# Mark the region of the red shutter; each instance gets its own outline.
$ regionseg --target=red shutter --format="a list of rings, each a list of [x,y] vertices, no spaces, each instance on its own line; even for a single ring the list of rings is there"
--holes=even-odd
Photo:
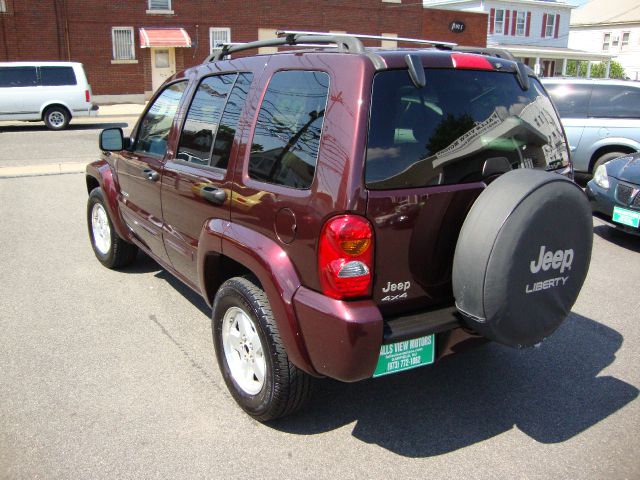
[[[495,10],[495,8],[492,8],[490,9],[489,24],[489,33],[492,34],[494,33]]]
[[[541,37],[543,38],[545,37],[545,33],[547,21],[547,13],[543,14],[542,28],[541,33]]]
[[[511,35],[514,36],[516,35],[516,26],[517,12],[518,11],[514,10],[512,12],[512,26]]]
[[[503,31],[504,35],[508,35],[509,33],[509,26],[510,14],[510,10],[505,10],[504,25],[504,27]]]
[[[527,12],[526,19],[526,25],[525,29],[526,29],[525,33],[526,37],[529,37],[530,33],[530,26],[531,16],[531,12]]]
[[[556,13],[555,18],[555,29],[554,38],[558,38],[559,32],[560,19],[560,15]]]

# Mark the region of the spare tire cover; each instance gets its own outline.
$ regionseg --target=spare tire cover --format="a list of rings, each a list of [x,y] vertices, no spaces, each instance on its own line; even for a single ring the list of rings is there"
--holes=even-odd
[[[538,170],[520,169],[502,175],[487,187],[477,199],[464,222],[456,247],[452,274],[453,290],[458,310],[462,313],[469,327],[488,338],[508,346],[525,347],[537,344],[554,332],[569,313],[579,293],[588,272],[593,241],[591,208],[581,189],[571,181],[560,175]]]

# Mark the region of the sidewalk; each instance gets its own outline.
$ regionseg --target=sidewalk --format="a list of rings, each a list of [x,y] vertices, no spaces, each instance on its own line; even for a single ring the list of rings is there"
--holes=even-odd
[[[139,116],[142,112],[146,106],[146,102],[145,104],[121,104],[103,105],[99,105],[98,117],[109,117],[134,116]]]

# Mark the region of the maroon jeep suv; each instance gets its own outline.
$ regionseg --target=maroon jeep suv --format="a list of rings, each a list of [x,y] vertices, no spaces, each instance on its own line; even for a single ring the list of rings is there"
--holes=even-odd
[[[520,63],[493,55],[470,53],[434,41],[430,47],[387,50],[365,48],[358,36],[284,32],[278,39],[224,47],[201,65],[175,75],[157,91],[128,139],[119,128],[103,130],[100,139],[102,158],[87,167],[89,237],[98,260],[108,268],[122,268],[134,261],[139,248],[203,297],[212,307],[212,329],[217,361],[231,394],[245,411],[262,422],[297,410],[308,396],[312,377],[326,377],[351,382],[419,367],[488,339],[517,349],[539,344],[564,321],[579,293],[588,270],[592,244],[591,212],[583,193],[574,183],[566,139],[554,106],[534,74]],[[273,54],[228,58],[231,53],[265,46],[285,46],[288,50]]]

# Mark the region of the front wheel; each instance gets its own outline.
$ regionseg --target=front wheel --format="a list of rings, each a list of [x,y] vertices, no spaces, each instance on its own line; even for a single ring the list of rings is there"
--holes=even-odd
[[[214,302],[212,320],[213,339],[218,363],[227,387],[238,404],[250,415],[260,421],[268,421],[288,415],[299,409],[309,396],[311,377],[290,362],[284,348],[265,292],[258,287],[255,280],[245,277],[236,277],[227,281],[220,287]]]
[[[135,259],[137,252],[137,247],[121,238],[114,229],[113,224],[109,216],[105,201],[103,192],[101,188],[96,188],[90,192],[87,208],[87,218],[89,234],[92,247],[97,258],[105,267],[112,269],[126,266],[132,263]]]

